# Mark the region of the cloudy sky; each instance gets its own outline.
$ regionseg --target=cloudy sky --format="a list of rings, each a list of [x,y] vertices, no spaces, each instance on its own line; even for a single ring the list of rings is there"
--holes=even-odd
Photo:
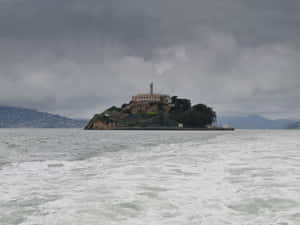
[[[142,92],[148,92],[149,82],[154,81],[156,91],[189,98],[195,103],[204,103],[213,107],[220,115],[240,115],[256,113],[273,118],[285,117],[300,118],[300,0],[134,0],[0,0],[0,105],[22,106],[69,116],[87,118],[112,105],[119,105],[130,100],[131,95]]]

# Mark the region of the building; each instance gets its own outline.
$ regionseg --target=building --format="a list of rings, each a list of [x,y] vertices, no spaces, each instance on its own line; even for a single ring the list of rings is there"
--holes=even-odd
[[[169,95],[161,94],[155,94],[153,90],[153,83],[151,83],[150,86],[150,93],[148,94],[139,94],[132,97],[132,100],[133,102],[142,104],[145,103],[151,103],[160,102],[165,103],[167,104],[171,102],[171,99]]]

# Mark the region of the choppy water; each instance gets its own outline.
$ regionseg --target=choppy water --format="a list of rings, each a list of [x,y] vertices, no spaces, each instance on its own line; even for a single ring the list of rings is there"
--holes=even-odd
[[[241,225],[300,225],[300,131],[256,131],[210,132],[147,131],[143,132],[111,131],[54,130],[39,129],[9,130],[0,130],[0,225],[7,225],[166,225],[224,225],[228,224]]]

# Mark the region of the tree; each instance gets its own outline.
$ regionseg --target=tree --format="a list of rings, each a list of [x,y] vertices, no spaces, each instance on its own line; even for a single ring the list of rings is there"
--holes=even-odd
[[[175,104],[178,96],[172,96],[171,99],[171,103],[174,104]]]
[[[213,110],[213,109],[207,106],[202,104],[199,104],[194,106],[190,109],[183,112],[178,112],[173,114],[173,118],[177,121],[184,124],[184,126],[189,127],[204,127],[208,125],[210,125],[214,122],[216,118],[216,114]]]
[[[183,112],[188,110],[191,109],[191,101],[189,99],[185,99],[177,98],[177,96],[174,96],[170,99],[172,100],[172,104],[174,104],[174,106],[171,111],[174,112]]]
[[[106,110],[107,111],[115,111],[120,112],[121,110],[121,109],[115,106],[113,106]]]

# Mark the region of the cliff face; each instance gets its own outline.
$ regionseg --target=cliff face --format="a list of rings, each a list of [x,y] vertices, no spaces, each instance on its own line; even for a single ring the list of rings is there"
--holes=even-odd
[[[119,127],[141,127],[162,126],[163,124],[170,125],[176,125],[176,122],[166,118],[166,114],[168,114],[171,108],[169,105],[160,103],[144,104],[139,104],[132,103],[128,104],[124,104],[122,108],[112,107],[106,110],[100,114],[96,114],[89,122],[84,129],[111,129]]]
[[[96,114],[88,123],[84,128],[89,130],[100,129],[132,128],[137,128],[166,127],[176,127],[180,124],[182,124],[186,127],[205,127],[211,124],[215,120],[216,116],[215,112],[210,108],[204,105],[200,104],[193,106],[192,107],[189,99],[177,99],[177,97],[172,97],[172,104],[168,104],[161,102],[143,104],[139,104],[132,102],[128,104],[123,104],[121,108],[115,107],[111,107],[100,114]]]

